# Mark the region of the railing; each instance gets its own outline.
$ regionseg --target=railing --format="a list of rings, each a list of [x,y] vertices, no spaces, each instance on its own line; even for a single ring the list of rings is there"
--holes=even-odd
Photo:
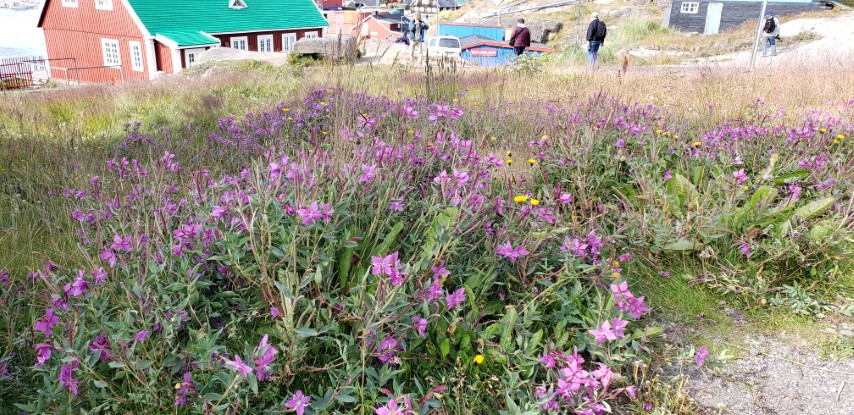
[[[33,73],[32,69],[26,61],[34,58],[32,57],[17,57],[11,58],[0,59],[0,90],[15,89],[25,89],[32,88],[34,84]]]
[[[0,60],[0,90],[7,89],[33,89],[37,84],[45,82],[49,79],[64,81],[68,85],[99,84],[110,84],[123,83],[125,79],[122,65],[95,66],[79,67],[76,58],[17,57]]]

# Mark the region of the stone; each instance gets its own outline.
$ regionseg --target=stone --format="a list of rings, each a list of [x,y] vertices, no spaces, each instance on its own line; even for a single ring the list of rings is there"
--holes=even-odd
[[[339,42],[339,37],[329,38],[303,38],[297,41],[294,45],[291,53],[295,55],[306,56],[311,56],[317,58],[330,58],[336,60],[354,60],[357,56],[357,47],[355,38],[348,35],[342,35]]]

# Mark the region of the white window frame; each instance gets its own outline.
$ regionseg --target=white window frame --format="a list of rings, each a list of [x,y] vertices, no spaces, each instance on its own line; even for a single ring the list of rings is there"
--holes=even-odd
[[[305,38],[313,39],[314,38],[319,38],[319,33],[316,31],[306,31],[304,35]]]
[[[240,50],[249,51],[249,47],[248,38],[247,36],[244,36],[240,37],[234,37],[230,38],[229,45],[231,48]],[[234,47],[234,43],[237,41],[243,41],[244,44],[246,48],[244,49],[239,49]]]
[[[263,52],[267,53],[275,51],[274,39],[274,35],[258,35],[257,38],[257,48],[258,52]],[[261,47],[265,40],[266,41],[269,41],[270,50],[261,50]]]
[[[144,57],[142,47],[140,42],[131,41],[128,42],[129,46],[131,65],[133,71],[140,72],[144,72]],[[135,55],[135,51],[138,52],[138,61]]]
[[[117,40],[113,39],[101,38],[102,54],[104,62],[104,66],[112,67],[115,66],[121,66],[121,55],[119,43]],[[115,50],[115,61],[111,61],[107,49],[108,46],[114,46]]]
[[[680,8],[680,13],[687,14],[697,14],[699,9],[699,2],[682,2]]]
[[[282,35],[283,46],[282,51],[285,52],[291,52],[295,44],[298,36],[294,33],[286,33]],[[292,39],[289,43],[287,39]]]
[[[95,0],[95,8],[98,10],[107,10],[109,11],[113,10],[113,0]]]
[[[184,57],[185,67],[188,68],[192,66],[198,62],[190,62],[190,55],[194,55],[197,56],[201,53],[205,51],[205,49],[203,48],[194,48],[190,49],[185,49],[184,52]]]
[[[78,0],[62,0],[61,3],[63,7],[71,7],[75,8],[79,7]]]

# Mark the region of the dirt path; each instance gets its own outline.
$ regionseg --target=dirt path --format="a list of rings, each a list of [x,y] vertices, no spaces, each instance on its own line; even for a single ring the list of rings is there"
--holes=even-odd
[[[787,21],[783,18],[780,27],[780,35],[784,41],[778,41],[778,56],[761,58],[761,51],[762,43],[760,42],[756,65],[757,68],[774,69],[788,65],[812,66],[821,65],[837,65],[845,67],[854,66],[854,12],[847,12],[837,17],[831,18],[812,18],[798,19]],[[737,53],[713,57],[701,61],[701,63],[712,65],[744,67],[749,66],[751,57],[753,51],[746,51]],[[817,40],[794,46],[787,46],[785,40],[794,38],[800,34],[810,32],[817,34],[822,37]]]
[[[687,392],[694,401],[712,414],[757,415],[802,415],[811,414],[834,415],[854,415],[854,358],[833,359],[823,360],[817,350],[802,339],[785,339],[758,335],[745,337],[737,343],[722,343],[717,345],[744,357],[699,368],[695,364],[686,362],[674,369],[688,376]],[[850,328],[838,329],[838,338],[854,347],[854,336]]]

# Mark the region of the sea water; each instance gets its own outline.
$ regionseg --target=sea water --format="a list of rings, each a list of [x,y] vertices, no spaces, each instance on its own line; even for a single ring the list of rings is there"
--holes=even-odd
[[[19,56],[46,56],[46,50],[44,38],[42,30],[36,27],[40,12],[39,8],[21,11],[16,11],[6,8],[0,8],[0,59]]]

